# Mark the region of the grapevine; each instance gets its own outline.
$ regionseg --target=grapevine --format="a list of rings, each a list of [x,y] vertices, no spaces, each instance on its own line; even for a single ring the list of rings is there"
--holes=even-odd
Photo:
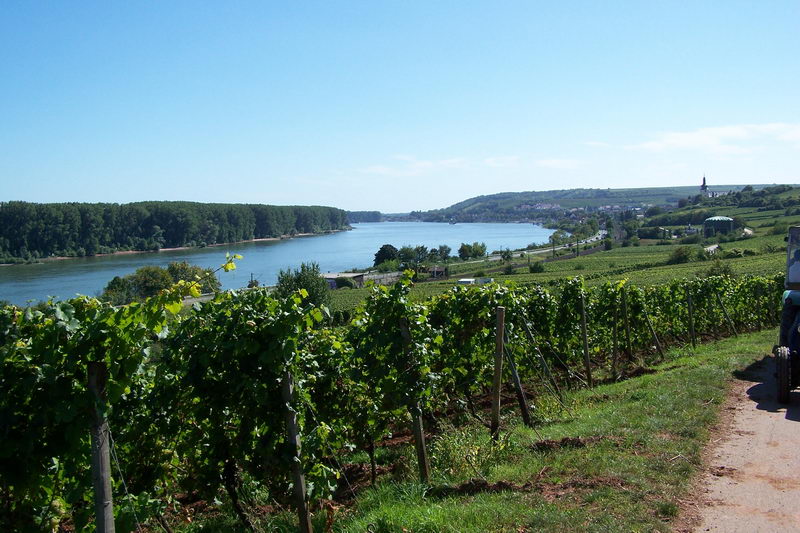
[[[281,388],[289,374],[296,390],[289,406],[297,413],[302,443],[301,464],[307,480],[309,498],[330,497],[342,473],[338,458],[354,445],[368,451],[375,477],[374,444],[422,413],[430,415],[465,406],[478,417],[474,398],[487,392],[491,386],[496,306],[506,307],[506,335],[524,381],[534,384],[541,377],[539,362],[525,355],[538,349],[563,379],[583,371],[580,299],[585,301],[591,364],[600,376],[618,377],[613,350],[624,356],[626,328],[630,330],[632,358],[619,361],[626,370],[654,361],[654,341],[647,318],[664,345],[688,344],[688,297],[694,303],[694,328],[698,336],[719,338],[731,334],[720,301],[739,332],[771,327],[778,324],[783,276],[753,276],[676,280],[658,286],[636,287],[622,280],[587,288],[580,277],[562,281],[554,288],[492,284],[480,287],[456,287],[421,303],[410,298],[411,279],[408,275],[392,287],[372,286],[366,299],[343,326],[331,326],[326,309],[307,304],[303,290],[285,299],[275,298],[264,289],[225,293],[210,302],[182,311],[182,297],[197,291],[192,284],[181,284],[143,303],[114,308],[88,297],[50,303],[39,310],[0,307],[0,522],[8,529],[40,531],[69,518],[77,531],[88,529],[92,514],[88,432],[93,408],[107,415],[123,458],[122,473],[133,496],[116,507],[119,530],[132,527],[126,517],[135,509],[141,519],[160,515],[178,492],[197,494],[210,500],[224,492],[245,524],[251,519],[240,495],[244,478],[264,489],[273,501],[290,504],[290,458]],[[87,390],[87,366],[91,362],[105,363],[109,374],[105,400],[97,403]],[[120,479],[114,479],[116,495],[120,493]]]

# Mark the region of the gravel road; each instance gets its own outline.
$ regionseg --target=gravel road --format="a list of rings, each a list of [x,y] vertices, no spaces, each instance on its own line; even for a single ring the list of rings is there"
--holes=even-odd
[[[699,485],[697,503],[689,512],[694,528],[685,530],[699,532],[800,532],[800,392],[793,390],[789,406],[778,404],[775,399],[774,359],[769,357],[751,366],[733,386],[730,397],[724,408],[721,425],[716,429],[707,457],[707,467]]]

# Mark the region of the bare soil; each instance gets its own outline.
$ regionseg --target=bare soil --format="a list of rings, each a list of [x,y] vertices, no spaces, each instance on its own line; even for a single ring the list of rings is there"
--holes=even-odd
[[[738,375],[732,387],[720,421],[712,434],[712,441],[706,453],[704,472],[698,481],[694,499],[683,503],[682,515],[676,526],[677,531],[712,532],[781,532],[800,531],[800,392],[792,391],[790,405],[778,404],[776,399],[774,358],[766,357]]]

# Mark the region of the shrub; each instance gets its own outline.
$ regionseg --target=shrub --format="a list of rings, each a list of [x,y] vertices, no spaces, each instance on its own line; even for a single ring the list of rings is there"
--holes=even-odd
[[[732,277],[735,275],[731,266],[728,262],[725,262],[718,258],[715,258],[711,266],[703,273],[699,275],[699,277],[722,276],[727,276]]]
[[[400,271],[400,264],[398,259],[393,259],[395,260],[390,260],[382,262],[377,266],[377,270],[383,273],[387,272]]]
[[[545,271],[545,266],[543,262],[541,261],[537,261],[531,264],[530,264],[528,268],[530,273],[541,273]]]
[[[141,301],[156,294],[162,290],[170,287],[178,281],[198,281],[202,293],[210,293],[218,291],[222,286],[211,269],[204,268],[185,262],[171,262],[166,269],[158,266],[145,266],[138,269],[132,274],[122,277],[117,276],[108,283],[101,294],[100,299],[116,305],[122,305],[135,301]]]
[[[772,229],[769,233],[771,235],[783,235],[787,234],[788,230],[788,223],[781,221],[775,223]]]
[[[180,262],[172,262],[168,265],[167,270],[173,281],[177,282],[182,280],[187,282],[196,281],[200,284],[200,289],[202,293],[211,293],[219,291],[221,287],[220,282],[211,269],[205,268],[190,264],[185,261]]]
[[[309,263],[302,263],[299,269],[280,270],[275,291],[276,296],[283,298],[290,296],[296,291],[300,289],[305,289],[308,293],[308,302],[318,305],[324,305],[328,304],[330,298],[328,282],[322,277],[318,264],[314,262]]]
[[[748,249],[744,249],[744,250],[736,248],[731,249],[726,251],[721,256],[726,259],[729,258],[737,258],[742,257],[753,256],[758,255],[758,252]]]
[[[693,247],[685,246],[680,246],[671,252],[670,256],[667,261],[667,264],[682,264],[694,261],[698,257]]]

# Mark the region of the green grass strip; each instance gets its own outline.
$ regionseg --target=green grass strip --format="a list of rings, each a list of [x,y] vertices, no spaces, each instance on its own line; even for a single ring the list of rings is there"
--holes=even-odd
[[[715,421],[733,373],[768,355],[777,333],[771,330],[700,346],[693,355],[683,350],[673,350],[658,372],[622,382],[580,391],[570,397],[574,418],[549,422],[538,429],[543,438],[558,441],[566,437],[581,437],[580,441],[565,440],[549,449],[535,446],[540,437],[511,418],[508,439],[494,450],[480,427],[466,434],[462,428],[443,435],[432,446],[434,465],[439,467],[438,483],[452,486],[479,473],[491,484],[502,480],[516,486],[511,490],[463,495],[437,495],[437,489],[427,489],[413,483],[386,482],[362,494],[352,513],[336,522],[333,530],[347,532],[402,532],[571,531],[670,531],[669,521],[677,514],[679,498],[685,498],[693,474],[697,473],[710,425]],[[459,452],[473,455],[469,465],[458,467]],[[449,462],[450,470],[442,475]]]

